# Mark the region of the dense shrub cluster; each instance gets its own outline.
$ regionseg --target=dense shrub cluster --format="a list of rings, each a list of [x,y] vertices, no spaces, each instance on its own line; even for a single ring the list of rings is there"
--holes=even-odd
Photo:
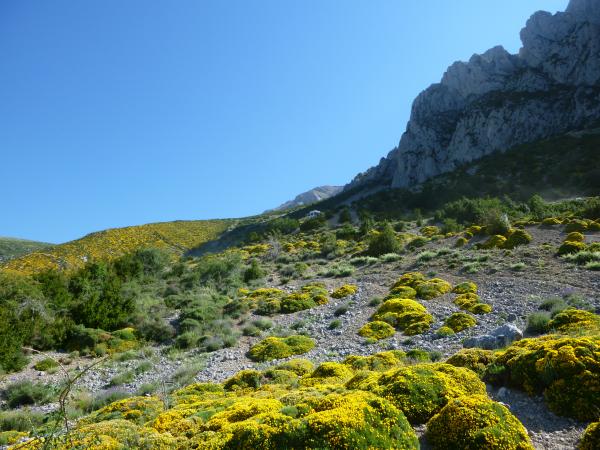
[[[339,299],[344,298],[348,296],[353,295],[357,292],[357,287],[356,285],[352,285],[346,284],[335,290],[331,295],[332,298]]]
[[[533,450],[532,446],[525,428],[519,421],[505,406],[491,400],[483,395],[471,395],[450,400],[447,405],[427,423],[427,440],[437,449],[463,449],[467,450],[484,449]]]
[[[281,290],[276,288],[261,288],[251,291],[244,289],[240,290],[241,297],[240,302],[248,308],[253,309],[259,314],[264,315],[272,315],[280,313],[292,313],[316,307],[327,303],[329,294],[322,283],[310,283],[301,287],[298,291],[288,294]]]
[[[278,337],[272,336],[265,339],[251,347],[247,355],[254,361],[267,361],[284,358],[295,355],[306,353],[316,346],[314,340],[306,336],[300,335],[293,335],[286,337]]]
[[[525,339],[515,342],[505,350],[497,354],[493,364],[487,367],[486,378],[492,382],[512,385],[522,388],[530,394],[543,393],[550,408],[557,414],[572,417],[579,420],[596,420],[600,417],[598,407],[600,403],[600,378],[598,370],[600,366],[600,336],[582,337],[562,337],[551,335],[533,339]]]

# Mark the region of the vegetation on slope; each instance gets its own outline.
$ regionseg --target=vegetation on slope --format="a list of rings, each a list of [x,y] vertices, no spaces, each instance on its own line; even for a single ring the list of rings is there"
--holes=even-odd
[[[233,223],[228,220],[207,220],[205,221],[181,221],[158,223],[121,228],[110,229],[90,234],[80,239],[55,246],[46,250],[33,252],[23,257],[11,260],[1,268],[25,274],[38,273],[49,269],[72,270],[84,267],[85,262],[111,260],[143,248],[159,248],[181,254],[205,242],[216,238]]]
[[[0,237],[0,262],[10,260],[8,259],[17,258],[33,252],[46,250],[52,247],[54,244],[21,239]]]

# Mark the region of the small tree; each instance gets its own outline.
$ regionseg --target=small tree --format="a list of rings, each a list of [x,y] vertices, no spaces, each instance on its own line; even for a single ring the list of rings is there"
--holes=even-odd
[[[250,281],[262,278],[266,275],[256,259],[252,259],[250,267],[244,272],[244,280],[246,283]]]
[[[388,222],[384,226],[382,231],[371,240],[367,252],[369,255],[377,257],[389,253],[396,253],[400,251],[401,246],[392,227]]]

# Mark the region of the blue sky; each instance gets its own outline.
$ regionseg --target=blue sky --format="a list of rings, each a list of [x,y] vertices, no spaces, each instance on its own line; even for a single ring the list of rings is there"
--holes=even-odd
[[[375,163],[396,145],[406,125],[414,96],[440,78],[448,65],[499,44],[515,53],[520,46],[518,33],[534,10],[564,10],[568,0],[456,0],[385,1],[323,0],[190,1],[101,0],[5,0],[0,3],[0,139],[2,202],[0,217],[0,236],[13,236],[60,243],[100,229],[167,220],[239,217],[259,213],[319,184],[343,184]]]

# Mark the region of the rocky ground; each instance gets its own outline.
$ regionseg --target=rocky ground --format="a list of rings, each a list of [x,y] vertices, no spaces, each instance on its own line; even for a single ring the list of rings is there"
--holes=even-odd
[[[419,348],[438,352],[443,358],[460,349],[465,338],[489,333],[498,327],[509,322],[524,330],[527,316],[537,310],[541,300],[572,294],[580,295],[595,309],[600,310],[600,273],[578,268],[554,256],[554,250],[565,237],[560,231],[533,227],[529,230],[535,239],[531,244],[509,252],[502,250],[447,250],[453,241],[446,240],[434,243],[405,256],[399,261],[387,263],[379,262],[359,269],[350,277],[334,279],[320,279],[332,290],[348,282],[359,286],[356,295],[340,300],[331,299],[328,304],[310,310],[272,317],[275,330],[290,330],[292,326],[315,339],[316,347],[302,357],[318,362],[328,360],[339,360],[350,354],[365,355],[388,349],[410,350]],[[371,304],[372,298],[385,296],[394,280],[402,273],[415,270],[443,278],[453,283],[469,280],[477,283],[482,300],[494,306],[492,313],[477,317],[478,325],[450,337],[438,338],[433,331],[410,337],[397,333],[392,337],[371,345],[356,332],[366,323],[377,307]],[[235,347],[201,355],[195,352],[173,353],[162,347],[150,348],[128,361],[106,360],[85,374],[77,383],[76,389],[86,390],[93,394],[108,393],[114,390],[136,393],[146,385],[154,385],[153,389],[166,392],[172,388],[172,381],[179,373],[193,371],[196,381],[222,381],[245,368],[265,368],[270,363],[254,363],[245,356],[250,347],[264,337],[249,337],[243,336]],[[489,387],[490,396],[508,406],[527,428],[536,449],[573,449],[587,424],[556,416],[547,409],[542,398],[532,398],[521,392],[504,388],[497,390]],[[47,355],[33,355],[31,365],[24,371],[6,376],[0,382],[0,388],[15,381],[26,379],[59,384],[65,379],[62,371],[50,374],[32,369],[33,363]],[[430,330],[436,330],[451,313],[460,310],[452,303],[453,293],[422,303],[437,320]],[[131,381],[115,387],[110,387],[110,379],[125,371],[134,370],[144,361],[150,361],[150,369],[138,375]],[[93,361],[77,357],[64,366],[75,374]],[[419,255],[424,251],[435,252],[442,249],[441,254],[427,261],[420,261]],[[306,280],[293,280],[283,288],[291,290],[302,285]],[[46,412],[57,407],[54,403],[36,408]],[[464,266],[474,263],[476,269],[467,274]],[[330,323],[339,319],[339,328],[330,329]],[[587,237],[591,241],[600,240],[599,233]],[[338,314],[341,306],[348,308],[344,314]],[[50,352],[53,358],[66,356]],[[279,286],[274,276],[271,284]],[[423,449],[428,447],[422,436]],[[521,262],[519,270],[513,267]]]

